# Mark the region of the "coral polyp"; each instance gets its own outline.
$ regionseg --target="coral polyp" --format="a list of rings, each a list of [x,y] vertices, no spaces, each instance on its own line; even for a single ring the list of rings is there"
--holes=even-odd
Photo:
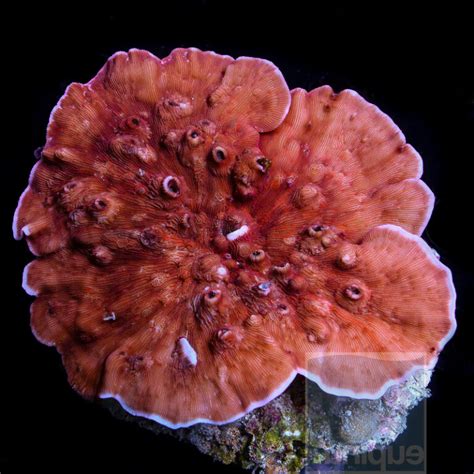
[[[351,90],[336,94],[326,85],[308,93],[300,88],[290,92],[279,70],[268,61],[246,57],[237,59],[192,49],[178,49],[162,60],[143,50],[115,54],[88,84],[71,84],[50,117],[46,143],[15,214],[14,231],[16,238],[25,237],[32,252],[39,257],[25,268],[24,288],[37,297],[31,308],[31,326],[39,341],[58,348],[72,386],[86,398],[114,397],[131,413],[145,416],[173,428],[204,422],[219,424],[230,422],[279,396],[299,372],[320,385],[326,392],[358,398],[376,398],[420,368],[434,367],[439,352],[454,331],[454,292],[450,272],[419,237],[433,209],[433,194],[421,180],[422,164],[419,156],[388,117]]]

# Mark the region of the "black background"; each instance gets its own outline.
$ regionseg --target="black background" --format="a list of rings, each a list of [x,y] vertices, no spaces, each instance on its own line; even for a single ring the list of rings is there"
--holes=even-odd
[[[2,207],[3,270],[6,292],[1,317],[1,353],[0,472],[158,473],[197,470],[226,473],[241,472],[238,468],[216,464],[190,447],[117,420],[100,407],[83,400],[70,389],[56,352],[38,343],[30,333],[28,317],[29,298],[21,289],[21,269],[31,258],[24,242],[13,242],[9,229],[18,197],[26,185],[29,172],[34,163],[33,150],[43,144],[49,113],[70,82],[88,82],[113,52],[138,46],[164,58],[176,46],[193,46],[223,54],[261,57],[273,61],[281,70],[291,88],[302,87],[308,90],[329,83],[336,91],[352,87],[392,117],[424,159],[424,180],[436,194],[436,206],[424,237],[442,256],[442,261],[452,269],[458,296],[457,307],[458,331],[441,356],[431,384],[433,395],[428,402],[428,473],[472,473],[472,411],[473,343],[474,291],[472,265],[474,211],[472,161],[474,157],[473,77],[470,68],[474,47],[467,12],[454,6],[418,9],[384,1],[376,7],[325,5],[317,2],[252,4],[202,1],[185,2],[165,7],[158,2],[147,7],[138,2],[112,8],[106,13],[99,13],[93,3],[70,5],[68,12],[20,5],[4,18],[4,26],[10,28],[3,43],[4,115],[9,127],[3,127]]]

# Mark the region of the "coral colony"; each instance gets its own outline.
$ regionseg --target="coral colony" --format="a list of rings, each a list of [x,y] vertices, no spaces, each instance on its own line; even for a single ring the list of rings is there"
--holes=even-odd
[[[127,411],[174,429],[200,423],[227,424],[268,403],[284,392],[299,372],[328,393],[358,399],[380,399],[390,386],[402,383],[420,369],[433,368],[439,353],[455,330],[454,307],[455,294],[450,272],[420,237],[433,209],[433,194],[421,180],[422,161],[390,118],[350,89],[335,94],[327,85],[308,92],[300,88],[290,92],[280,71],[267,60],[243,57],[237,59],[191,48],[177,49],[162,60],[143,50],[115,53],[89,84],[71,84],[51,114],[46,141],[16,211],[13,228],[16,239],[25,237],[32,253],[39,257],[25,268],[23,286],[36,299],[31,306],[31,328],[41,342],[58,348],[72,387],[86,398],[115,398]]]

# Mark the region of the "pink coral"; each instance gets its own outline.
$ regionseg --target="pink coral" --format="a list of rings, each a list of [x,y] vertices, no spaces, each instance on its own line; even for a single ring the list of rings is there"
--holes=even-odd
[[[144,50],[115,54],[87,85],[71,84],[50,117],[46,144],[19,204],[14,221],[15,238],[25,237],[32,252],[39,257],[25,268],[24,288],[37,298],[31,308],[32,328],[38,339],[60,351],[72,386],[86,397],[116,397],[127,410],[175,428],[199,422],[228,423],[279,395],[300,372],[331,393],[373,399],[416,369],[434,365],[441,349],[454,332],[454,290],[450,273],[419,236],[433,211],[433,195],[420,178],[423,167],[419,156],[388,117],[351,90],[335,94],[327,85],[308,93],[298,88],[290,94],[280,71],[268,61],[250,58],[236,59],[194,49],[177,49],[162,61]]]

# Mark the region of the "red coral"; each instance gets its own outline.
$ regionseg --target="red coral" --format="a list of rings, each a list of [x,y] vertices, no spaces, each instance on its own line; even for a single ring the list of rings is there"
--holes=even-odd
[[[72,84],[51,115],[45,146],[15,213],[14,236],[25,236],[32,252],[40,257],[25,268],[24,289],[37,297],[31,308],[32,328],[38,339],[60,351],[72,386],[86,397],[115,397],[129,410],[173,427],[186,426],[201,421],[219,423],[231,421],[280,394],[299,371],[331,393],[373,398],[420,366],[433,366],[440,350],[454,332],[454,292],[450,272],[419,237],[433,208],[433,195],[421,181],[421,159],[388,117],[350,90],[335,95],[327,85],[308,93],[297,88],[291,95],[281,74],[271,63],[259,59],[227,57],[194,49],[178,49],[162,60],[138,49],[114,55],[88,85]]]

